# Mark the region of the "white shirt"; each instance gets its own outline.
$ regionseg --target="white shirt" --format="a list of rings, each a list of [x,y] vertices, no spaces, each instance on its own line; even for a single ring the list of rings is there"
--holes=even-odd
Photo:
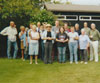
[[[38,34],[38,32],[31,31],[31,34],[32,38],[37,38]],[[30,37],[30,43],[38,43],[38,40],[32,40]]]
[[[89,35],[80,35],[79,37],[79,41],[80,49],[86,49],[87,48],[87,44],[91,41],[90,40],[88,36]]]
[[[9,40],[13,42],[15,42],[16,41],[17,29],[13,27],[9,26],[10,27],[7,27],[3,30],[1,32],[2,35],[7,35]]]
[[[73,33],[71,32],[68,33],[69,38],[69,42],[76,42],[78,41],[73,39],[76,37],[78,37],[78,33],[76,32]]]

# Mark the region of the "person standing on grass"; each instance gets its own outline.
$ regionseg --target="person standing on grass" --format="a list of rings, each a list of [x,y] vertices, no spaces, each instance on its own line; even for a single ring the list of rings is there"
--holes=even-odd
[[[40,45],[41,49],[41,59],[44,60],[44,44],[42,38],[41,40],[42,35],[45,30],[44,31],[44,26],[41,26],[40,29],[40,43],[41,47]]]
[[[60,64],[61,63],[65,63],[66,59],[65,60],[66,56],[64,55],[66,55],[65,51],[66,53],[66,45],[68,41],[68,37],[66,33],[65,32],[64,27],[61,27],[59,30],[59,32],[56,37],[57,45],[58,49],[58,53],[59,57],[58,55],[59,59]]]
[[[32,31],[31,29],[29,33],[30,38],[29,49],[30,60],[30,64],[32,64],[33,55],[35,55],[35,64],[38,64],[37,60],[38,58],[39,45],[39,41],[38,41],[40,38],[39,34],[36,30],[36,26],[34,24],[32,27]]]
[[[59,60],[58,59],[58,53],[57,46],[57,42],[55,41],[53,45],[53,59]],[[56,20],[55,22],[55,26],[52,27],[52,30],[55,34],[56,36],[59,32],[60,25],[59,21]]]
[[[25,43],[29,43],[27,41],[25,28],[24,26],[21,26],[20,29],[21,30],[19,34],[20,42],[21,40],[21,46],[20,44],[21,48],[22,58],[23,61],[25,61],[26,57],[27,56],[25,51],[26,51],[27,48],[26,47],[27,44]]]
[[[78,64],[78,62],[77,58],[78,60],[77,55],[78,42],[77,40],[79,39],[77,31],[76,33],[74,27],[71,27],[71,31],[72,32],[68,33],[69,39],[69,44],[70,56],[70,64],[74,63],[73,62],[73,56],[74,54],[75,63]]]
[[[50,65],[52,62],[52,57],[51,57],[53,45],[55,38],[55,33],[50,29],[53,27],[49,24],[46,25],[47,29],[43,32],[42,37],[44,45],[45,52],[44,57],[44,63],[47,64],[49,63]]]
[[[6,36],[4,35],[8,36],[7,47],[8,45],[7,49],[7,53],[8,59],[9,59],[13,58],[11,56],[10,50],[11,52],[11,46],[15,47],[14,48],[14,52],[13,59],[15,59],[17,55],[18,48],[16,38],[17,40],[17,31],[16,26],[14,22],[15,21],[10,21],[10,26],[6,27],[5,29],[0,32],[0,34]]]
[[[88,60],[87,51],[89,46],[90,40],[88,36],[86,35],[85,34],[85,30],[83,28],[81,31],[81,35],[79,37],[79,42],[80,50],[81,58],[81,62],[82,64],[84,60],[85,64],[87,64]]]
[[[98,30],[97,31],[96,26],[93,22],[91,25],[91,29],[93,30],[90,30],[90,36],[89,36],[91,41],[90,44],[90,61],[93,61],[93,54],[95,57],[95,62],[98,62],[99,61],[98,56],[98,52],[99,44],[100,34]]]
[[[79,29],[79,24],[77,22],[75,25],[75,32],[79,33],[77,34],[80,35],[81,34],[80,27]],[[78,56],[78,60],[80,60],[80,51],[79,44],[79,40],[78,43],[78,52],[77,50]]]

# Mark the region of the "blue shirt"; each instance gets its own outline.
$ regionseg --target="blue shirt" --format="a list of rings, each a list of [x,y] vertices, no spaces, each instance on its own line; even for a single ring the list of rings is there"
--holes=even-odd
[[[83,50],[81,49],[86,49],[87,47],[87,45],[90,41],[89,37],[86,35],[80,35],[79,37],[79,41],[80,49]]]
[[[26,32],[24,32],[24,33],[20,38],[20,40],[24,42],[24,47],[26,47]],[[21,33],[20,31],[19,36]]]

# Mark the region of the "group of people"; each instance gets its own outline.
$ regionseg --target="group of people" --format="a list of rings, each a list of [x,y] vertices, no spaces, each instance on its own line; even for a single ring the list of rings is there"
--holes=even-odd
[[[78,23],[75,24],[75,26],[71,26],[69,29],[68,23],[64,23],[63,27],[62,25],[61,27],[59,21],[55,21],[55,26],[53,26],[45,22],[41,24],[42,23],[38,22],[37,25],[32,24],[34,23],[30,23],[30,28],[28,28],[24,26],[20,26],[20,31],[18,37],[19,35],[20,41],[20,46],[22,58],[23,62],[26,58],[27,60],[28,55],[30,55],[30,64],[34,63],[33,62],[33,54],[35,57],[35,64],[38,64],[38,55],[40,55],[40,57],[44,62],[46,64],[52,64],[54,59],[56,55],[59,62],[60,63],[65,63],[66,61],[66,56],[68,59],[68,54],[69,56],[70,64],[71,64],[75,61],[76,64],[78,64],[78,60],[80,59],[82,64],[83,63],[86,64],[88,63],[88,59],[91,61],[95,60],[95,62],[98,62],[98,50],[100,35],[99,31],[96,29],[96,25],[93,23],[91,24],[91,28],[88,27],[88,23],[86,22],[83,23],[84,27],[80,30],[79,26],[80,27]],[[11,25],[5,28],[5,29],[0,32],[1,35],[7,35],[8,37],[8,42],[7,40],[8,45],[7,50],[7,55],[10,60],[11,56],[11,52],[10,54],[12,44],[14,48],[14,53],[13,58],[15,59],[17,55],[18,48],[17,43],[17,34],[18,34],[16,26],[13,20],[12,22],[11,20],[10,24]]]

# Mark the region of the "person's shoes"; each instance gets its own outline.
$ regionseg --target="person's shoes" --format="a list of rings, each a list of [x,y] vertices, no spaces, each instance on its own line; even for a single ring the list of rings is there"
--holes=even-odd
[[[88,64],[86,61],[84,64]]]
[[[25,61],[25,59],[22,60]]]
[[[78,64],[78,62],[74,62],[77,64]]]
[[[84,61],[79,62],[82,64],[83,62]]]
[[[32,62],[29,63],[32,64]]]
[[[94,61],[97,63],[99,61]]]
[[[72,62],[71,60],[70,64],[74,63]]]
[[[35,64],[38,64],[36,61]]]

